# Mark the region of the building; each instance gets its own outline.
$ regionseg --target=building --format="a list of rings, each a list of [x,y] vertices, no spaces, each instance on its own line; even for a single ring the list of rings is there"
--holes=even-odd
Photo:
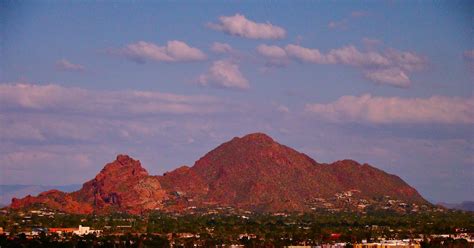
[[[48,229],[50,233],[55,233],[59,234],[72,233],[77,230],[79,229],[75,228],[69,228],[53,227],[55,228],[50,228]]]
[[[369,243],[357,243],[353,245],[353,248],[421,248],[420,244],[416,242],[413,242],[401,240],[387,240],[385,241]]]
[[[91,227],[86,227],[81,225],[80,224],[78,228],[49,228],[49,232],[52,233],[56,233],[60,234],[71,233],[76,235],[81,236],[85,235],[90,234],[100,235],[102,232],[102,230],[93,230],[89,228]]]
[[[79,236],[81,236],[91,234],[100,235],[102,231],[103,230],[94,230],[89,228],[91,227],[87,227],[80,225],[79,225],[78,229],[75,231],[73,233]]]

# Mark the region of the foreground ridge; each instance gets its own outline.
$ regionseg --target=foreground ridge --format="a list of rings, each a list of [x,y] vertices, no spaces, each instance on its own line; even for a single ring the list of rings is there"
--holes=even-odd
[[[91,180],[85,183],[80,190],[70,193],[66,193],[56,190],[44,192],[35,197],[29,196],[22,199],[13,199],[10,207],[15,209],[41,205],[69,213],[97,213],[124,212],[136,214],[151,210],[174,211],[188,211],[193,209],[220,206],[263,212],[295,211],[302,212],[324,209],[334,211],[348,210],[353,211],[364,211],[370,208],[415,209],[423,205],[430,205],[418,192],[397,176],[389,174],[377,168],[351,160],[343,160],[328,164],[320,164],[305,154],[278,143],[265,133],[254,133],[233,139],[220,145],[199,159],[192,167],[184,166],[160,176],[151,176],[141,165],[140,160],[135,160],[127,155],[118,155],[114,162],[109,163]]]

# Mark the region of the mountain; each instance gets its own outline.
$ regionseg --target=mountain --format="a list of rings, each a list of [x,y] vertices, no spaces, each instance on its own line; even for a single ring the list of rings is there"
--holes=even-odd
[[[461,203],[446,203],[443,202],[441,203],[436,204],[441,206],[446,208],[459,210],[468,211],[474,212],[474,201],[464,201]]]
[[[30,206],[34,204],[44,204],[52,208],[72,213],[81,213],[86,214],[95,212],[98,213],[104,213],[116,211],[122,211],[136,214],[142,211],[159,208],[162,202],[165,198],[165,193],[156,177],[150,176],[146,170],[141,166],[140,161],[133,159],[126,155],[118,155],[116,160],[106,165],[98,175],[93,179],[83,184],[80,190],[70,193],[66,193],[56,190],[48,191],[40,194],[36,197],[28,196],[22,199],[12,198],[11,208],[22,208]]]
[[[28,196],[22,199],[12,199],[11,208],[24,208],[38,203],[67,212],[84,213],[104,213],[116,211],[135,213],[156,209],[168,211],[182,211],[190,207],[205,208],[215,206],[228,206],[236,208],[267,212],[286,211],[309,211],[319,206],[334,208],[359,207],[370,202],[387,200],[382,204],[407,204],[430,205],[416,191],[397,176],[388,174],[367,164],[360,164],[351,160],[343,160],[330,164],[319,163],[308,156],[293,149],[275,142],[272,138],[262,133],[253,133],[241,138],[237,137],[217,147],[195,162],[194,167],[182,166],[161,176],[150,176],[138,161],[124,155],[119,155],[115,161],[106,165],[102,171],[92,180],[85,183],[80,190],[70,193],[51,191],[42,193],[36,197]]]
[[[188,192],[189,188],[193,190],[192,197],[215,203],[247,209],[267,211],[278,211],[289,210],[304,211],[309,209],[308,201],[318,198],[329,199],[337,193],[350,191],[359,192],[359,197],[369,198],[389,196],[394,199],[398,199],[408,203],[426,204],[427,202],[411,187],[398,177],[386,173],[367,164],[362,165],[352,160],[339,161],[332,164],[320,164],[308,156],[293,149],[275,142],[271,137],[261,133],[247,135],[241,138],[237,137],[219,146],[198,160],[192,168],[185,167],[165,174],[159,181],[171,181],[176,182],[163,184],[169,190]],[[187,180],[195,177],[199,180]]]

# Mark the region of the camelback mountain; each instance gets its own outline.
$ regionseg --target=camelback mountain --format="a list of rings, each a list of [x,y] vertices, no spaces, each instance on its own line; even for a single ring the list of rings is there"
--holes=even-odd
[[[325,207],[334,207],[335,200],[342,198],[345,205],[349,201],[365,203],[373,199],[389,199],[393,202],[403,202],[403,204],[429,204],[418,192],[397,176],[386,173],[367,164],[362,165],[352,160],[343,160],[328,164],[319,163],[308,156],[293,149],[275,142],[271,137],[261,133],[253,133],[240,138],[236,137],[211,151],[197,161],[192,167],[184,166],[160,176],[152,176],[141,166],[140,161],[133,159],[126,155],[118,155],[116,160],[106,165],[95,178],[85,183],[80,190],[70,193],[66,193],[56,190],[44,192],[35,197],[29,196],[22,199],[12,199],[11,208],[22,208],[40,205],[70,213],[108,213],[116,211],[136,214],[151,210],[174,211],[185,211],[189,209],[222,206],[262,212],[293,211],[310,211],[319,202],[323,202]],[[353,196],[348,201],[346,196]]]

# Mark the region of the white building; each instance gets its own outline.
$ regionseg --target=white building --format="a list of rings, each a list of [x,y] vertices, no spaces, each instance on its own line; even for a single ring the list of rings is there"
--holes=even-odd
[[[97,235],[101,234],[102,230],[93,230],[89,228],[91,227],[87,227],[85,226],[79,225],[79,228],[77,230],[73,231],[73,233],[79,236],[81,236],[89,234],[93,234]]]

